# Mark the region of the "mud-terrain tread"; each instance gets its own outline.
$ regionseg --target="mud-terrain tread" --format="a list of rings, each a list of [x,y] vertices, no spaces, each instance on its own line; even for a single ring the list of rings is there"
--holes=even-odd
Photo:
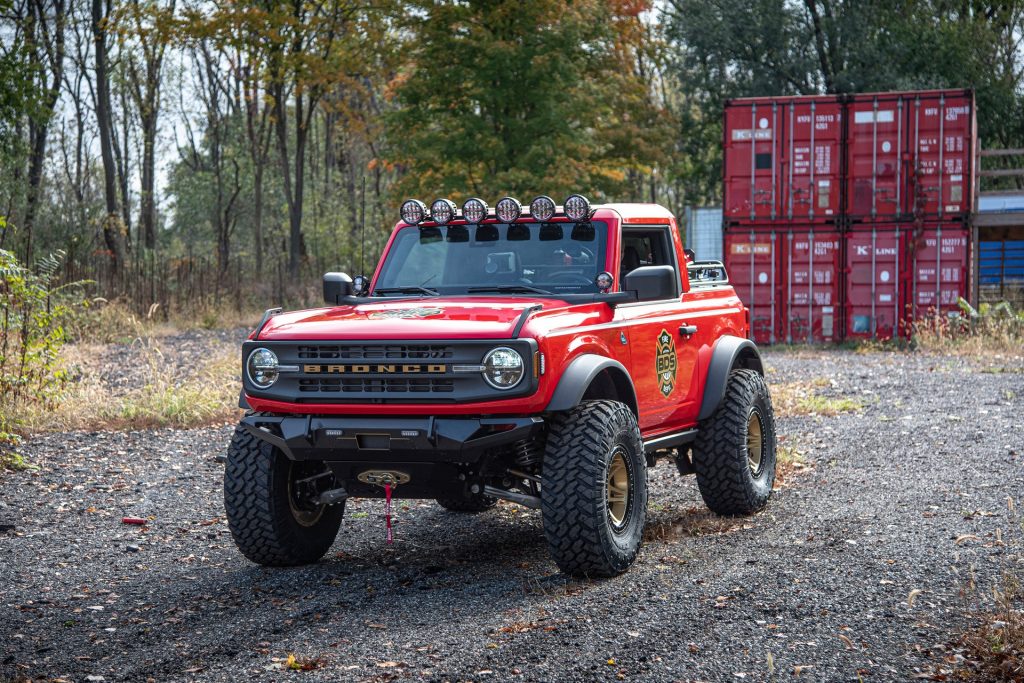
[[[453,512],[466,513],[479,513],[487,511],[495,507],[498,499],[480,494],[476,495],[469,495],[463,498],[440,498],[436,499],[437,503],[446,510]]]
[[[256,563],[267,566],[293,566],[317,562],[332,545],[340,525],[344,504],[329,506],[316,527],[302,528],[295,523],[290,509],[285,505],[283,511],[274,499],[274,487],[280,472],[274,472],[277,460],[286,458],[268,443],[255,437],[240,425],[236,427],[229,446],[224,479],[224,502],[229,528],[236,544],[244,556]]]
[[[766,505],[774,482],[776,458],[774,413],[769,392],[763,377],[754,370],[738,369],[730,374],[725,397],[713,415],[701,423],[693,451],[693,464],[700,493],[709,509],[721,515],[741,515],[753,513]],[[761,407],[765,431],[764,437],[770,444],[767,454],[769,461],[764,463],[763,476],[768,477],[757,486],[747,463],[745,438],[748,413],[751,403],[763,398]]]
[[[640,519],[639,536],[642,536],[646,507],[646,462],[643,456],[643,445],[635,417],[627,406],[616,401],[585,401],[573,410],[557,414],[551,419],[543,463],[542,512],[544,531],[551,556],[562,571],[573,576],[604,577],[620,574],[632,563],[639,551],[639,539],[624,553],[616,553],[617,548],[609,548],[603,525],[607,523],[603,499],[597,500],[606,484],[604,473],[609,448],[602,436],[610,438],[619,426],[631,430],[633,446],[640,455],[636,475],[643,483],[643,495],[635,502]]]

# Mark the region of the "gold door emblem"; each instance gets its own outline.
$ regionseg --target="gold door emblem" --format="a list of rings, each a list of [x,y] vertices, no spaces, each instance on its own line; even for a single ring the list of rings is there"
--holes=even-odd
[[[676,383],[677,369],[677,355],[673,336],[663,329],[658,336],[656,360],[656,368],[660,391],[666,398],[670,396],[674,389]]]

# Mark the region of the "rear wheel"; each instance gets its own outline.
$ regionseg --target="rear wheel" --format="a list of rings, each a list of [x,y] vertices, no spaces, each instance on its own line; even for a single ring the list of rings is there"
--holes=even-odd
[[[702,497],[710,509],[721,515],[749,514],[764,507],[771,494],[776,469],[776,435],[773,409],[769,392],[762,376],[754,370],[738,369],[730,374],[725,397],[713,415],[702,423],[693,450],[693,465]]]
[[[646,516],[647,496],[646,462],[639,430],[634,414],[625,404],[604,400],[587,402],[552,419],[544,457],[541,496],[544,530],[550,553],[561,570],[575,576],[613,576],[626,570],[638,555]]]
[[[314,498],[334,483],[333,473],[325,463],[292,461],[268,443],[257,438],[240,426],[235,430],[228,452],[224,484],[225,508],[230,530],[238,548],[247,558],[259,564],[270,566],[289,566],[316,562],[325,554],[334,541],[342,519],[344,504],[322,505],[314,502]]]

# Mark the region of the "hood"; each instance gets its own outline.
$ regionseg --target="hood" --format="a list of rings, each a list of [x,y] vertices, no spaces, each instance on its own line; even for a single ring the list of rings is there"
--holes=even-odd
[[[554,299],[537,299],[502,297],[426,297],[385,302],[380,300],[352,306],[341,306],[283,313],[271,318],[260,333],[259,339],[270,341],[303,340],[379,340],[402,339],[505,339],[514,337],[525,310],[533,308],[551,308],[565,306],[564,302]]]

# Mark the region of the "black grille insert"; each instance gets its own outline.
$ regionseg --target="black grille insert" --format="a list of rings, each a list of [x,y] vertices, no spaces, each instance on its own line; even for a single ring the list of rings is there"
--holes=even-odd
[[[452,379],[404,378],[307,378],[299,380],[299,391],[304,392],[349,393],[447,393],[455,391]]]
[[[356,360],[417,359],[446,359],[454,357],[453,348],[448,345],[422,344],[381,344],[377,345],[299,345],[297,352],[298,358],[303,360],[312,359],[351,359]]]

